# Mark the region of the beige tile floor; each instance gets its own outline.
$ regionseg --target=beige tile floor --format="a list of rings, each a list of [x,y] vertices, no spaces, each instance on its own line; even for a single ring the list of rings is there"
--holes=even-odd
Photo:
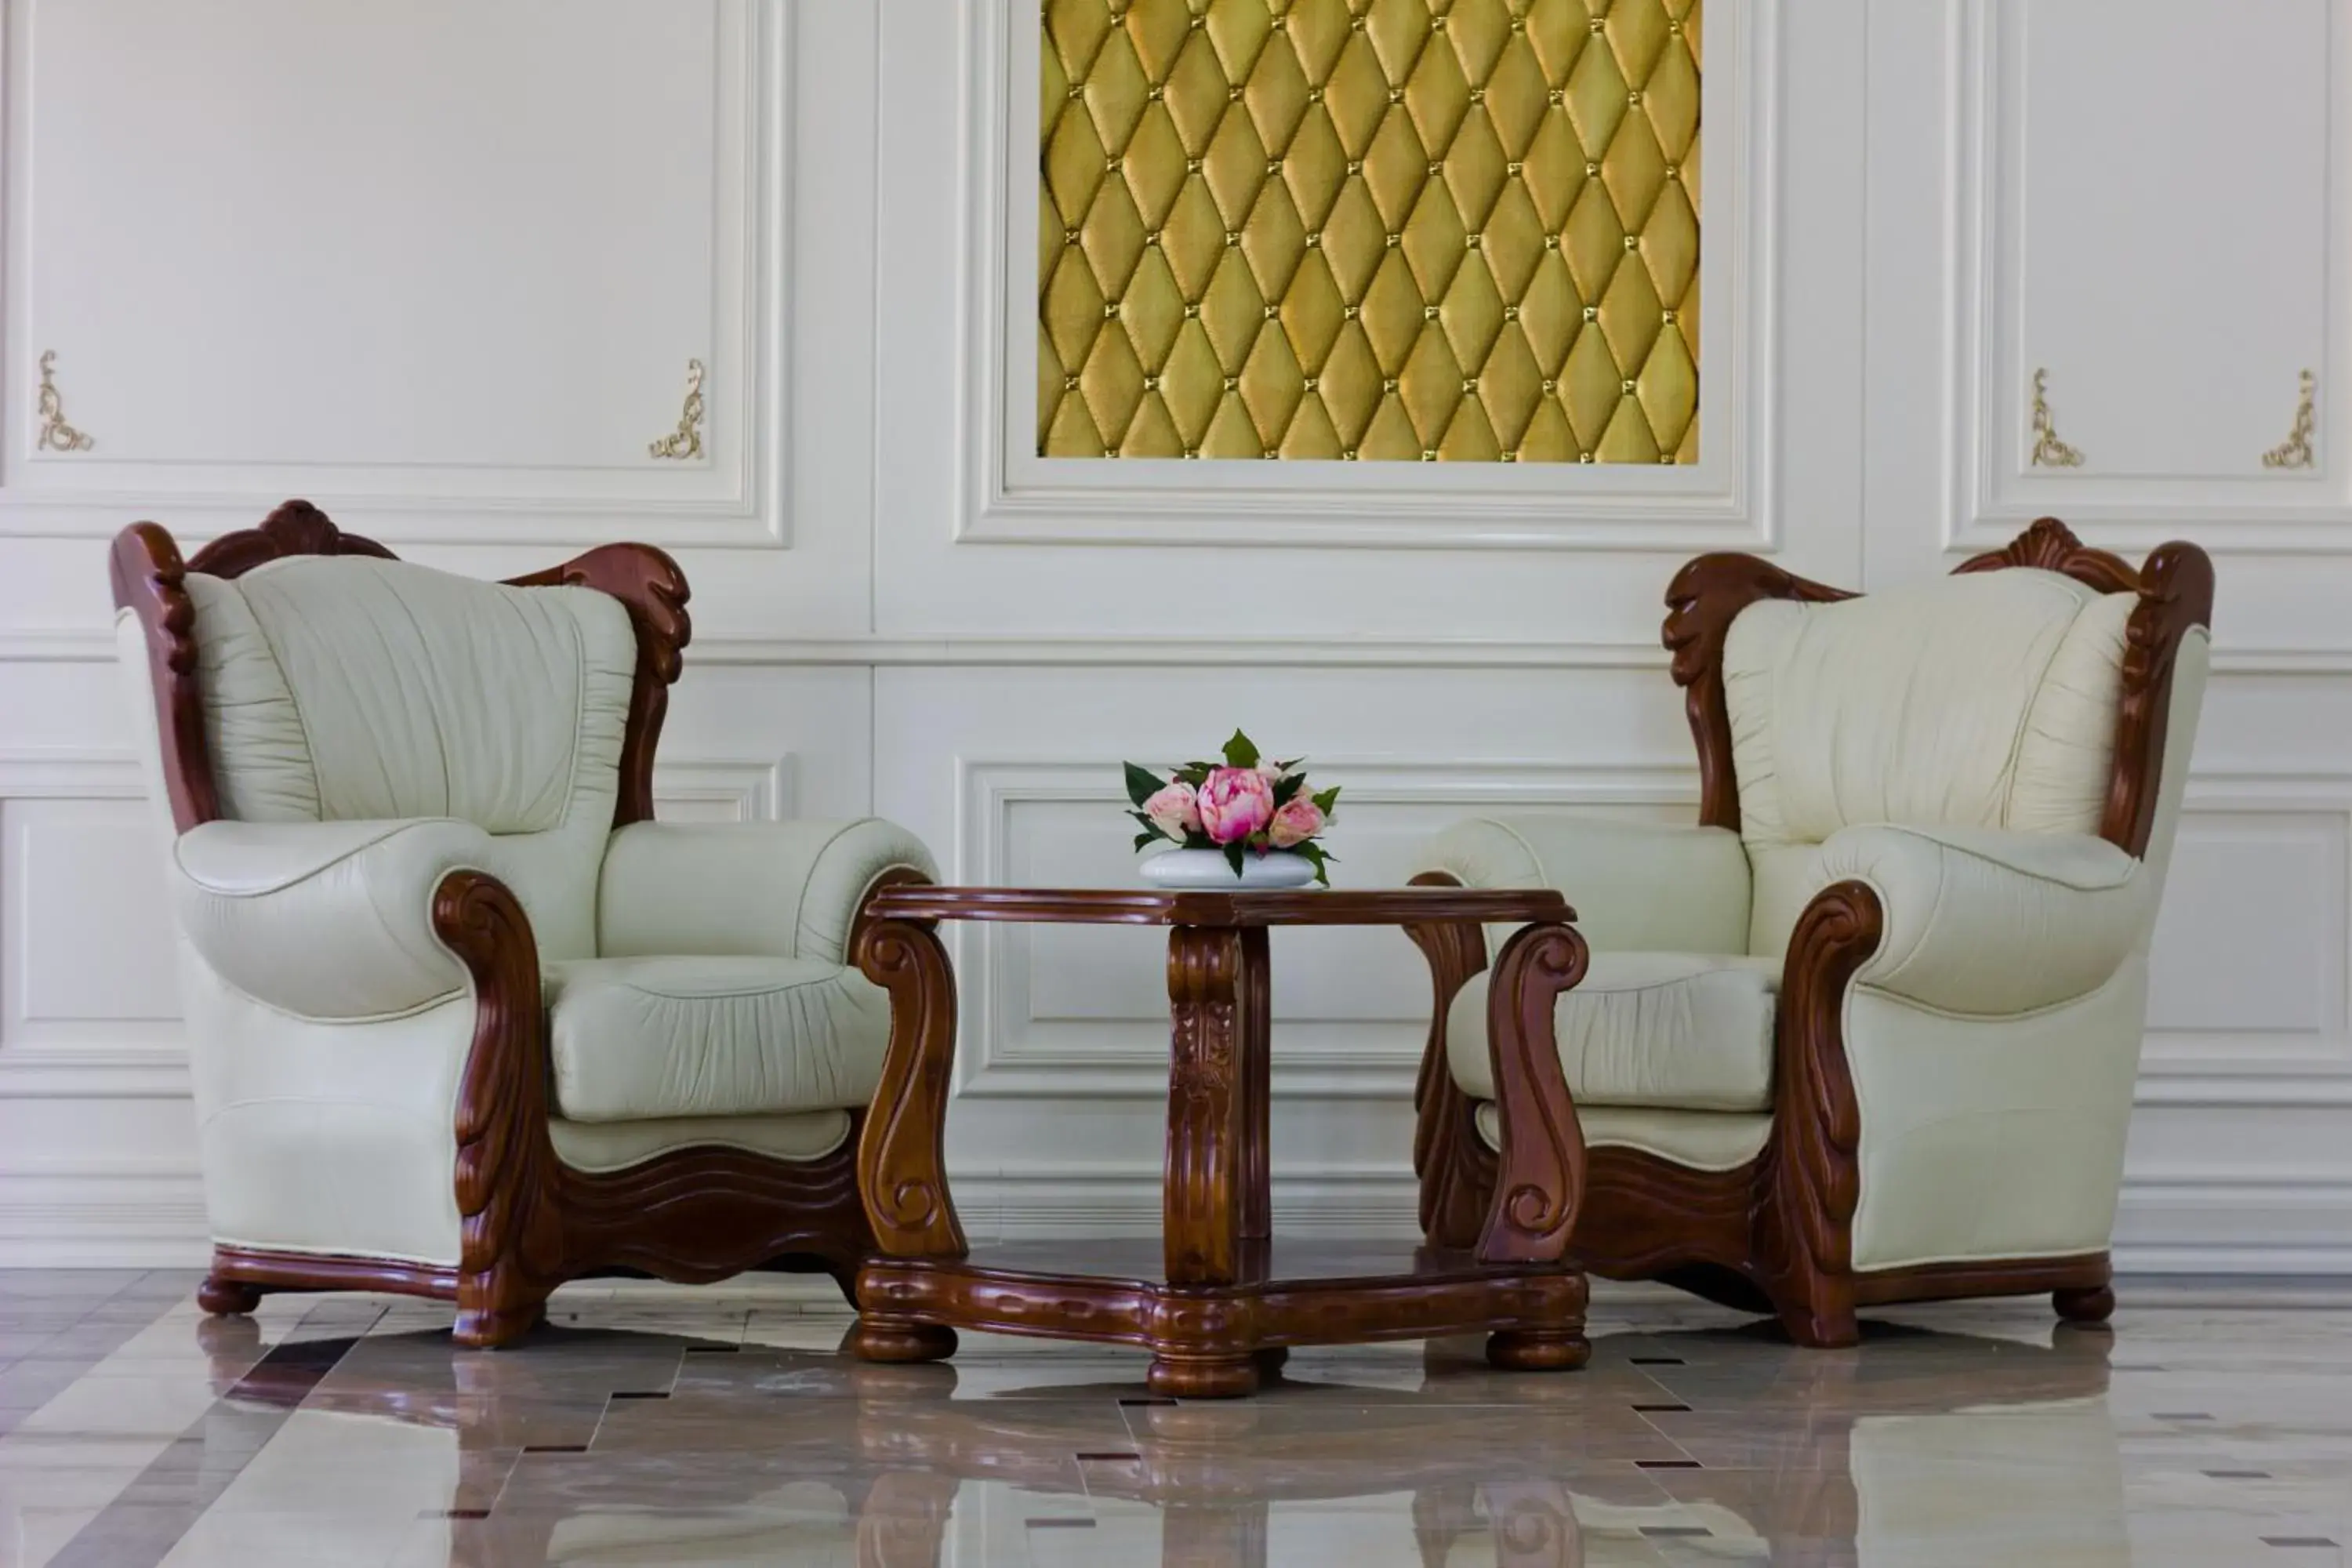
[[[446,1308],[377,1298],[272,1297],[255,1320],[205,1320],[183,1273],[0,1272],[0,1568],[728,1564],[1076,1568],[1266,1563],[1357,1568],[1563,1564],[2318,1564],[2352,1559],[2352,1287],[2127,1281],[2113,1334],[2056,1328],[2039,1300],[1886,1311],[1854,1352],[1800,1352],[1752,1322],[1663,1292],[1596,1290],[1591,1366],[1571,1374],[1497,1374],[1465,1342],[1298,1352],[1285,1380],[1251,1402],[1172,1405],[1146,1395],[1139,1355],[971,1335],[950,1365],[868,1368],[837,1353],[846,1318],[795,1285],[574,1287],[559,1297],[551,1326],[521,1348],[482,1355],[450,1347]]]

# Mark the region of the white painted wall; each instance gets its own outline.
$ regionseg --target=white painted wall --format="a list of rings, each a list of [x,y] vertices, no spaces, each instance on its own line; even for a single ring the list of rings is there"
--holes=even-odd
[[[1197,753],[1236,723],[1348,787],[1344,879],[1393,880],[1421,836],[1472,805],[1680,817],[1696,796],[1689,741],[1656,638],[1664,582],[1696,550],[1757,548],[1805,574],[1868,586],[1939,571],[2047,510],[2129,552],[2184,533],[2220,557],[2219,664],[2167,910],[2120,1239],[2126,1268],[2352,1268],[2352,468],[2333,389],[2352,380],[2346,159],[2352,26],[2328,0],[2242,0],[2225,27],[2187,0],[2146,0],[2119,29],[2105,0],[1715,0],[1707,19],[1705,460],[1688,468],[1066,463],[1030,457],[1029,260],[1035,35],[1024,0],[442,0],[395,6],[297,0],[5,0],[0,373],[0,1263],[190,1261],[201,1254],[193,1133],[155,873],[108,655],[104,541],[139,516],[209,537],[299,494],[418,560],[483,575],[515,574],[614,536],[672,548],[696,584],[696,635],[662,752],[664,812],[705,816],[885,812],[923,833],[960,880],[1127,883],[1116,763]],[[1147,932],[998,929],[961,938],[967,1017],[950,1150],[974,1232],[1144,1227],[1156,1222],[1164,990]],[[1410,1222],[1407,1098],[1426,1005],[1416,958],[1393,932],[1277,935],[1276,1203],[1295,1226],[1400,1229]],[[675,425],[688,357],[709,366],[705,459],[663,463],[645,445]],[[2307,365],[2320,383],[2316,468],[2267,470]],[[2078,469],[2029,468],[2028,379],[2039,366]],[[45,350],[85,452],[36,450],[37,362]]]

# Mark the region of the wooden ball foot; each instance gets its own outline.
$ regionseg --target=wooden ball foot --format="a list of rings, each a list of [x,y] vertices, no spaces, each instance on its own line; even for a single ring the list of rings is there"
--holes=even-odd
[[[953,1329],[929,1323],[882,1322],[862,1318],[848,1338],[847,1346],[853,1354],[865,1361],[895,1363],[930,1363],[954,1355],[959,1341]]]
[[[2053,1292],[2053,1304],[2057,1315],[2068,1323],[2089,1326],[2106,1324],[2116,1309],[2116,1299],[2111,1287],[2101,1286],[2088,1289],[2062,1289]]]
[[[1260,1363],[1255,1355],[1247,1354],[1226,1358],[1181,1358],[1157,1353],[1150,1366],[1146,1381],[1151,1393],[1163,1397],[1209,1399],[1243,1397],[1255,1392],[1261,1381]]]
[[[213,1276],[205,1279],[198,1288],[196,1298],[200,1308],[208,1314],[218,1316],[247,1315],[257,1310],[262,1293],[257,1288],[241,1281]]]
[[[453,1328],[453,1340],[459,1345],[474,1349],[496,1349],[517,1342],[546,1321],[544,1298],[494,1307],[469,1305],[462,1298]]]
[[[1491,1334],[1486,1346],[1488,1363],[1499,1369],[1517,1371],[1565,1371],[1584,1367],[1591,1356],[1591,1344],[1580,1330],[1545,1330],[1538,1331],[1502,1331]]]

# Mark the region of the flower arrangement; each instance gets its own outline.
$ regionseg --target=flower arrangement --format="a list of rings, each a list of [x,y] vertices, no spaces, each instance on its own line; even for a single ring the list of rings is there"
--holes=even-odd
[[[1312,863],[1317,882],[1328,887],[1327,863],[1336,859],[1316,839],[1333,818],[1339,787],[1312,793],[1298,760],[1267,763],[1245,734],[1237,730],[1223,748],[1224,764],[1192,761],[1163,779],[1132,763],[1124,763],[1128,793],[1136,809],[1129,814],[1144,828],[1134,842],[1137,850],[1161,840],[1181,848],[1221,850],[1236,876],[1242,875],[1245,855],[1288,851]]]

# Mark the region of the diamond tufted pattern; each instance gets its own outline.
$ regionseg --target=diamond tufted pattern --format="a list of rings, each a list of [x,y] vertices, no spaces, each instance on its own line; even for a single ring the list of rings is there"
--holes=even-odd
[[[1041,69],[1038,450],[1044,456],[1689,462],[1696,458],[1700,0],[1045,0]]]

